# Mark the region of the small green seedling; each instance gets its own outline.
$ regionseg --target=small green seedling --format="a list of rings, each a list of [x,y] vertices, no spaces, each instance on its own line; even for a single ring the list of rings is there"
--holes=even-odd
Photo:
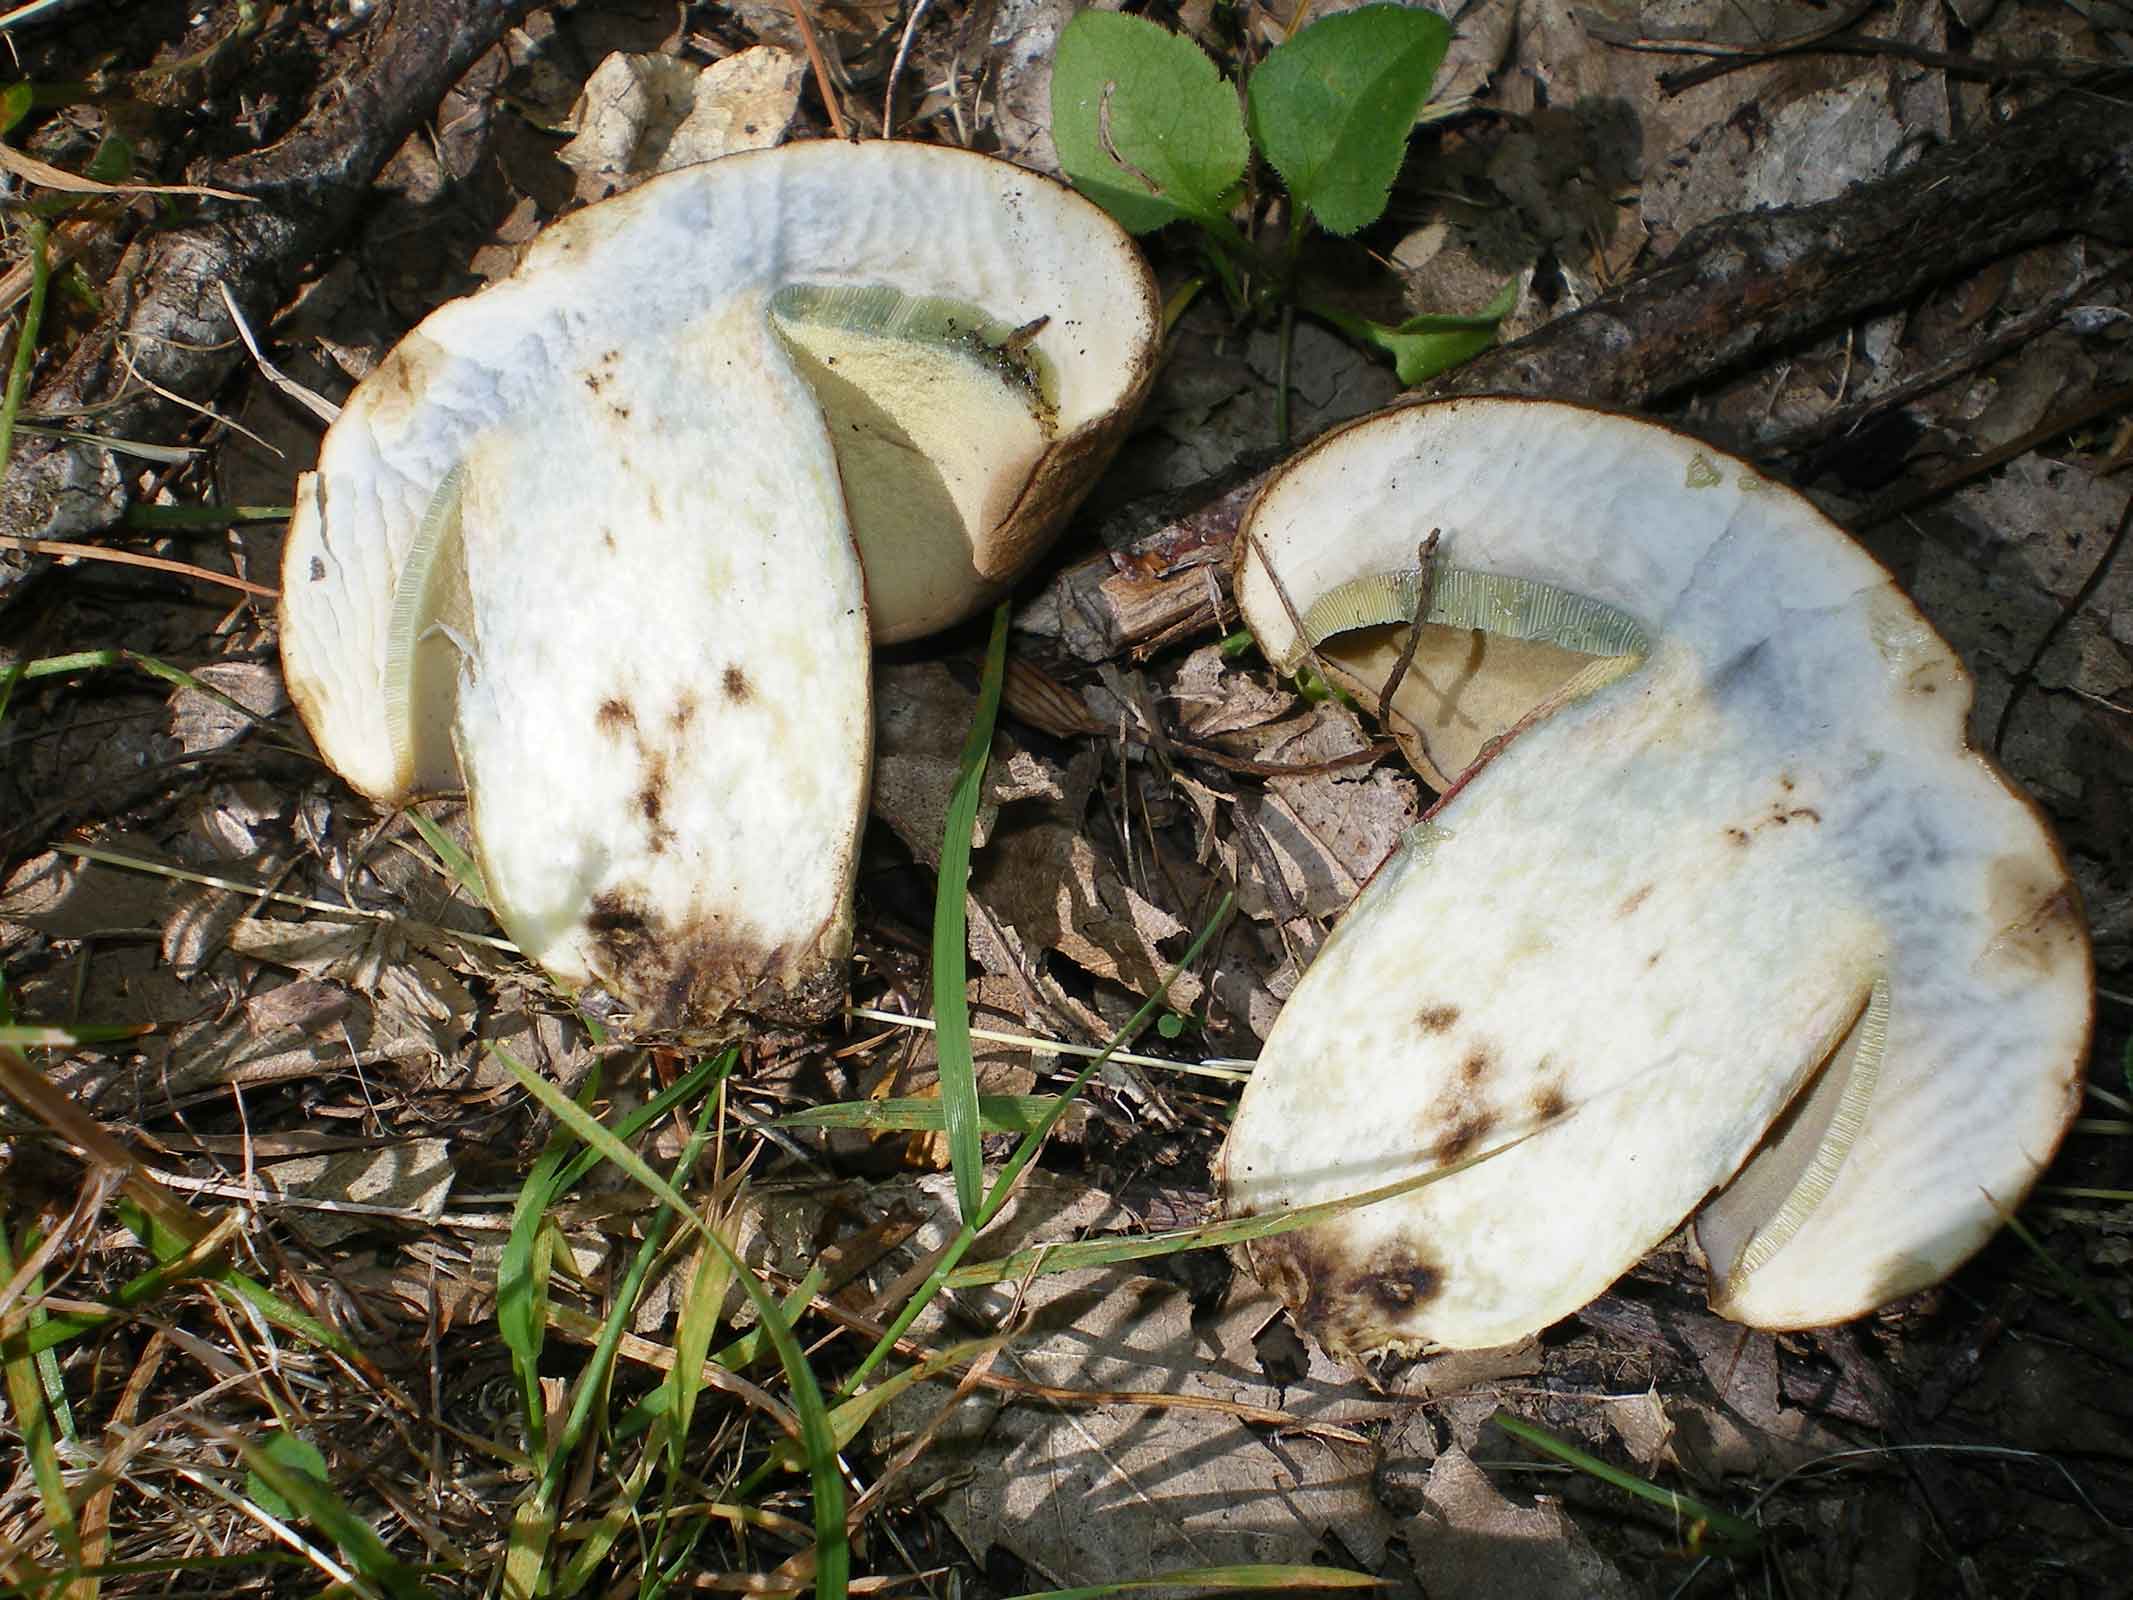
[[[1052,85],[1053,138],[1063,168],[1075,186],[1137,235],[1183,220],[1199,228],[1210,272],[1239,311],[1301,308],[1393,358],[1402,383],[1415,385],[1487,349],[1515,298],[1515,284],[1473,316],[1425,316],[1391,326],[1297,297],[1295,268],[1300,246],[1313,225],[1337,236],[1349,236],[1379,219],[1451,37],[1450,26],[1432,11],[1385,4],[1322,18],[1270,52],[1248,76],[1242,97],[1197,43],[1141,18],[1094,10],[1079,13],[1060,34]],[[1270,259],[1240,232],[1232,214],[1249,192],[1248,169],[1255,149],[1287,190],[1292,205],[1285,252]]]

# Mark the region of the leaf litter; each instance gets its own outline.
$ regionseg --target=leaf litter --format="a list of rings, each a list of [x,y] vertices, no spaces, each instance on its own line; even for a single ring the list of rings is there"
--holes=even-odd
[[[15,1016],[164,1024],[150,1040],[46,1058],[51,1076],[186,1177],[393,1211],[375,1220],[253,1201],[246,1248],[297,1252],[276,1287],[337,1285],[318,1308],[408,1360],[393,1382],[435,1394],[437,1428],[418,1444],[299,1342],[275,1348],[342,1493],[409,1559],[498,1551],[519,1424],[494,1403],[498,1236],[538,1131],[491,1043],[573,1092],[627,1060],[477,938],[489,925],[410,828],[377,822],[223,703],[184,689],[167,701],[94,673],[11,695],[0,819],[49,819],[11,844],[0,947]],[[1834,1344],[1719,1324],[1677,1292],[1694,1269],[1663,1255],[1542,1345],[1352,1374],[1281,1338],[1271,1302],[1217,1261],[1099,1269],[946,1296],[911,1332],[936,1350],[998,1325],[1017,1330],[990,1375],[1057,1389],[1165,1391],[1287,1413],[1291,1428],[1191,1408],[1070,1406],[983,1384],[952,1407],[865,1553],[877,1570],[995,1572],[988,1593],[1240,1560],[1336,1561],[1413,1592],[1663,1593],[1678,1580],[1663,1529],[1584,1480],[1547,1475],[1488,1422],[1498,1406],[1732,1506],[1851,1440],[2009,1439],[2049,1453],[2079,1449],[2102,1491],[2125,1474],[2126,1433],[2073,1318],[1997,1249],[1962,1282]],[[1264,776],[1197,756],[1313,767],[1368,748],[1368,724],[1216,652],[1225,568],[1143,560],[1150,494],[1192,488],[1271,442],[1271,338],[1229,326],[1205,301],[1188,316],[1139,440],[1086,520],[1105,585],[1170,581],[1208,598],[1192,647],[1133,658],[1120,637],[1019,623],[1011,648],[1071,694],[1100,735],[1008,720],[994,745],[971,894],[972,1018],[1098,1043],[1148,996],[1222,888],[1244,910],[1169,1002],[1182,1055],[1247,1056],[1331,917],[1430,797],[1396,762]],[[1500,128],[1456,123],[1396,194],[1401,303],[1373,315],[1472,311],[1512,279],[1517,332],[1585,302],[1703,220],[1864,177],[1991,112],[1997,89],[1896,54],[1787,53],[1665,95],[1660,79],[1704,58],[1622,42],[1763,48],[1828,24],[1812,6],[1650,8],[1604,21],[1566,6],[1484,0],[1461,15],[1439,91],[1505,112]],[[820,132],[819,89],[795,93],[791,11],[771,4],[726,13],[536,14],[438,130],[397,157],[381,209],[272,330],[352,379],[425,308],[498,271],[581,184],[636,181],[699,119],[756,104],[712,88],[760,60],[770,112]],[[2088,571],[2124,499],[2123,442],[2098,425],[2024,456],[1940,508],[1872,535],[1980,675],[1986,720]],[[1947,1549],[2008,1585],[2047,1562],[2108,1571],[2095,1521],[2041,1473],[2003,1481],[1924,1462],[1819,1482],[1769,1511],[1794,1537],[1784,1576],[1800,1592],[1898,1593],[1951,1581]],[[737,1234],[745,1260],[789,1288],[826,1249],[869,1263],[820,1293],[844,1315],[886,1321],[882,1289],[946,1240],[955,1210],[937,1135],[798,1133],[762,1146]],[[2125,993],[2133,920],[2124,844],[2133,785],[2121,568],[2054,644],[2003,754],[2065,828],[2110,985]],[[873,132],[902,27],[916,21],[894,102],[903,133],[990,137],[1040,166],[1056,5],[993,6],[829,6],[814,18],[842,108]],[[1224,1103],[1190,1081],[1110,1068],[986,1244],[987,1251],[1196,1221]],[[2101,245],[2059,243],[1698,396],[1688,419],[1752,448],[1895,383],[2104,264]],[[967,641],[940,659],[897,661],[903,731],[884,713],[878,833],[864,881],[863,994],[924,1011],[926,884],[975,680]],[[286,731],[261,613],[154,579],[75,570],[0,617],[0,666],[113,640],[166,656]],[[1925,395],[1902,411],[1928,460],[2016,440],[2127,371],[2124,322],[2070,323]],[[766,1035],[727,1091],[729,1162],[789,1110],[933,1093],[932,1048],[858,1022],[826,1050]],[[201,1293],[167,1304],[187,1337],[107,1344],[140,1388],[113,1394],[70,1359],[60,1375],[85,1418],[122,1420],[234,1380],[257,1346]],[[1869,36],[1923,51],[1988,53],[2025,39],[2077,60],[2124,54],[2110,17],[2005,1],[1952,28],[1937,6],[1898,4]],[[595,1327],[647,1225],[642,1192],[610,1183],[559,1214],[556,1303]],[[1387,369],[1318,328],[1298,339],[1299,434],[1391,399]],[[218,1504],[151,1453],[122,1501],[126,1552],[169,1554],[168,1502],[197,1517]],[[55,847],[83,841],[348,908],[348,918],[84,862]],[[2089,1206],[2052,1233],[2127,1314],[2115,1211]],[[864,1471],[919,1435],[951,1393],[930,1383],[903,1393],[847,1457]],[[979,1042],[984,1094],[1055,1091],[1060,1057]],[[1878,490],[1841,451],[1782,458],[1845,518]],[[144,478],[149,498],[189,500],[244,449],[191,423],[217,460]],[[675,1289],[648,1296],[621,1345],[633,1371],[673,1339]],[[25,1142],[11,1154],[12,1226],[60,1168]],[[62,1294],[95,1299],[147,1257],[83,1254]],[[2112,1140],[2092,1139],[2061,1163],[2092,1186],[2124,1188]],[[644,113],[594,92],[596,69],[671,85]],[[274,1155],[275,1139],[346,1131],[375,1150]],[[76,171],[80,130],[42,123],[34,158]],[[275,530],[230,535],[233,568],[272,571]],[[201,1431],[185,1449],[241,1484],[241,1452]],[[722,1548],[714,1567],[766,1571],[789,1549]],[[272,84],[220,91],[278,127]],[[1207,7],[1180,16],[1216,52],[1235,48]],[[270,1406],[215,1399],[224,1420],[252,1427]],[[562,159],[564,120],[584,97],[575,132],[589,161]],[[12,1537],[35,1526],[21,1490],[6,1503]],[[616,1105],[641,1104],[644,1078],[615,1077]],[[686,1130],[666,1127],[652,1162],[664,1171]],[[1293,18],[1249,8],[1261,38]],[[751,1326],[733,1286],[723,1321]]]

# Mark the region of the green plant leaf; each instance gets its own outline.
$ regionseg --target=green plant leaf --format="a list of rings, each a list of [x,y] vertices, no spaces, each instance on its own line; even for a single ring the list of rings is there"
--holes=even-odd
[[[1228,199],[1244,174],[1249,149],[1235,91],[1197,44],[1144,19],[1089,9],[1076,15],[1061,33],[1054,63],[1051,93],[1052,134],[1062,167],[1075,186],[1136,235],[1187,218],[1228,235]]]
[[[10,131],[32,108],[35,96],[33,87],[28,81],[17,81],[0,90],[0,135]]]
[[[1293,197],[1327,232],[1350,235],[1382,215],[1410,133],[1449,45],[1450,26],[1433,12],[1396,5],[1376,5],[1318,20],[1269,54],[1249,79],[1247,106],[1252,140],[1278,172]]]
[[[135,175],[135,153],[131,141],[116,133],[105,136],[84,167],[84,174],[93,181],[106,184],[123,184]]]
[[[352,1566],[394,1600],[432,1600],[416,1570],[392,1555],[373,1527],[352,1512],[327,1479],[322,1459],[314,1473],[310,1458],[318,1453],[290,1450],[286,1456],[276,1453],[276,1444],[293,1437],[283,1432],[263,1447],[233,1430],[216,1430],[226,1443],[240,1454],[248,1470],[246,1483],[264,1488],[297,1517],[309,1522],[332,1539]]]
[[[330,1484],[326,1459],[315,1445],[295,1434],[279,1431],[262,1446],[262,1454],[291,1472],[303,1475],[323,1486]],[[270,1514],[285,1521],[294,1519],[300,1514],[287,1499],[254,1469],[247,1472],[246,1495]]]
[[[1393,327],[1316,303],[1307,309],[1356,341],[1380,349],[1393,357],[1398,377],[1404,386],[1413,387],[1478,355],[1495,344],[1499,323],[1516,305],[1518,289],[1516,279],[1510,280],[1483,311],[1471,316],[1425,314]]]

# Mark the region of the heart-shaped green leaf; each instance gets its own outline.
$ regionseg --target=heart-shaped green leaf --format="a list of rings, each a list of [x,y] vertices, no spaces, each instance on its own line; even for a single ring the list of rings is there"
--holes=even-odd
[[[1329,233],[1352,234],[1382,215],[1411,130],[1449,45],[1450,26],[1433,12],[1388,3],[1320,19],[1272,52],[1253,74],[1246,94],[1251,136],[1295,198]]]
[[[1077,188],[1137,235],[1186,217],[1218,229],[1225,227],[1229,197],[1242,177],[1249,149],[1235,91],[1199,46],[1144,19],[1094,10],[1079,13],[1062,32],[1054,62],[1051,96],[1053,137],[1062,167]]]

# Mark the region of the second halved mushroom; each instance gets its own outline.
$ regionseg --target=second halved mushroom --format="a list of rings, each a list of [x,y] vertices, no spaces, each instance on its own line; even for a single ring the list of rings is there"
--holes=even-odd
[[[1969,676],[1884,570],[1796,494],[1689,438],[1612,415],[1538,402],[1474,399],[1396,411],[1330,435],[1281,472],[1250,513],[1240,545],[1239,604],[1272,659],[1296,662],[1353,626],[1431,627],[1411,733],[1450,725],[1427,709],[1482,674],[1504,641],[1533,642],[1466,735],[1482,757],[1362,892],[1284,1008],[1237,1114],[1221,1174],[1230,1209],[1245,1213],[1335,1198],[1506,1145],[1501,1154],[1407,1197],[1253,1246],[1254,1267],[1334,1351],[1502,1344],[1575,1311],[1696,1211],[1721,1311],[1769,1327],[1838,1321],[1941,1278],[1981,1245],[2049,1159],[2074,1107],[2091,1012],[2086,930],[2059,852],[2034,809],[1967,740]],[[1348,656],[1350,675],[1367,652],[1397,663],[1407,640],[1377,638]],[[1434,529],[1440,537],[1426,580],[1415,556]]]
[[[607,987],[647,1026],[710,1029],[732,1006],[776,1016],[819,1016],[837,991],[868,770],[870,637],[907,637],[967,616],[1027,565],[1117,442],[1151,374],[1157,315],[1152,281],[1127,237],[1089,203],[1047,180],[969,152],[884,142],[798,145],[683,169],[547,229],[511,279],[432,314],[357,388],[300,488],[284,556],[283,657],[291,692],[324,756],[361,791],[384,804],[464,784],[493,908],[524,951],[565,984]]]

